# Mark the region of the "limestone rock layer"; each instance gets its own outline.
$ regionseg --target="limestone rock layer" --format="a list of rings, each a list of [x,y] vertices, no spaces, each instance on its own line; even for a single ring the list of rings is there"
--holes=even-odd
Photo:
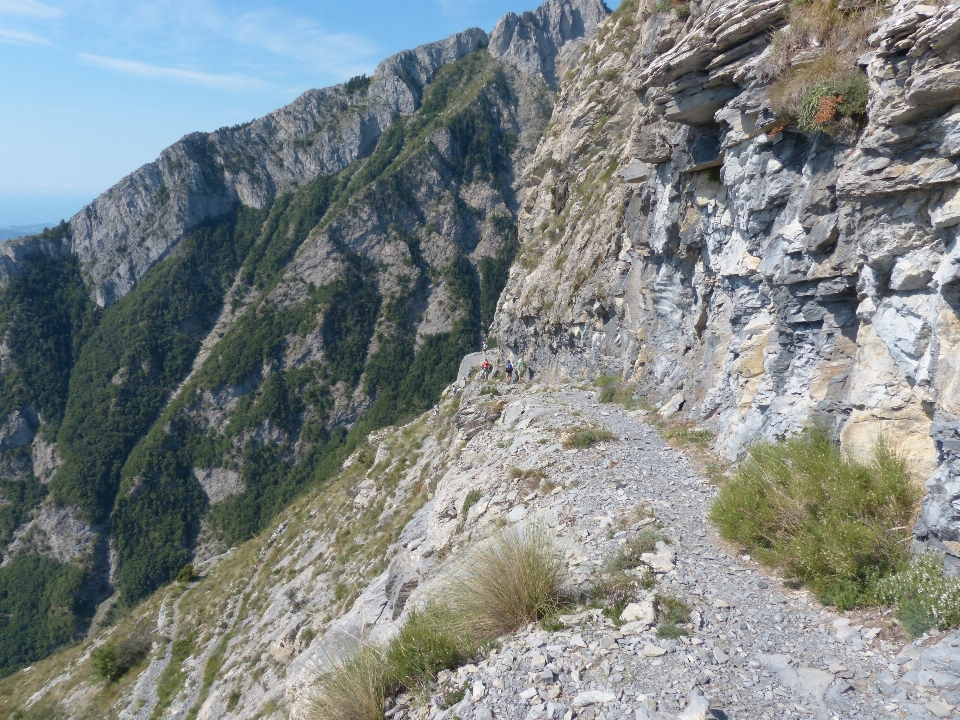
[[[706,0],[685,5],[690,13],[663,12],[641,2],[636,15],[610,19],[561,88],[551,124],[524,177],[520,229],[524,249],[501,299],[493,333],[546,378],[622,374],[658,403],[677,398],[681,413],[718,431],[717,450],[734,460],[755,439],[782,437],[812,423],[826,423],[852,452],[867,454],[880,437],[906,455],[928,492],[916,530],[918,538],[960,539],[960,172],[958,162],[960,8],[904,1],[889,7],[856,63],[869,78],[866,124],[847,136],[799,131],[778,119],[770,104],[771,35],[788,23],[788,2],[733,3]]]

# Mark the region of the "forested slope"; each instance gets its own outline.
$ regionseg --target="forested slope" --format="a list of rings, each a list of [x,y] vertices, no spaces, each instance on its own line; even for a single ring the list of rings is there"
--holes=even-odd
[[[495,56],[483,31],[473,30],[382,62],[374,77],[306,95],[289,107],[244,127],[188,136],[65,224],[3,248],[0,305],[3,338],[0,389],[2,472],[0,598],[0,672],[7,674],[84,632],[100,602],[98,621],[134,605],[192,561],[251,537],[304,490],[323,482],[370,431],[411,417],[432,406],[489,324],[516,248],[516,178],[549,119],[558,52],[589,34],[607,11],[600,2],[552,0],[518,26],[507,17],[494,32]]]

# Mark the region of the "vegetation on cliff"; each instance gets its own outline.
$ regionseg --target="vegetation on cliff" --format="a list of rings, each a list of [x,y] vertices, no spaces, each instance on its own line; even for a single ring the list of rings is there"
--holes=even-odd
[[[910,530],[920,492],[910,475],[905,461],[882,442],[877,445],[871,462],[865,463],[846,455],[824,429],[811,429],[778,443],[754,444],[732,478],[724,482],[710,516],[726,539],[744,544],[760,561],[782,568],[786,574],[806,583],[822,601],[845,609],[875,601],[876,582],[905,566],[909,557]]]

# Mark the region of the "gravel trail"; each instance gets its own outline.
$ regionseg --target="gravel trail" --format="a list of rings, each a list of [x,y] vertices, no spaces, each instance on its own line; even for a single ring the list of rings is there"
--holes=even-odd
[[[567,549],[574,584],[586,585],[623,543],[654,521],[638,516],[636,508],[647,506],[669,540],[648,560],[657,571],[657,592],[677,596],[692,606],[691,636],[665,641],[644,619],[644,598],[637,598],[638,620],[618,628],[597,610],[565,618],[570,627],[555,633],[532,627],[518,633],[478,665],[461,668],[450,680],[468,689],[463,702],[441,711],[438,698],[420,712],[397,706],[390,716],[528,720],[635,718],[639,720],[664,720],[823,718],[828,720],[854,718],[960,718],[960,632],[909,644],[897,643],[887,628],[866,626],[821,606],[807,590],[795,589],[751,560],[726,550],[705,517],[717,489],[697,473],[682,454],[665,443],[638,413],[629,413],[615,405],[597,404],[595,393],[569,388],[547,392],[510,387],[500,424],[512,429],[510,450],[521,464],[542,463],[556,488],[524,505],[518,502],[507,517],[517,521],[537,513],[548,518]],[[579,452],[549,444],[561,425],[596,423],[619,438]],[[494,442],[499,435],[490,432],[479,444]]]

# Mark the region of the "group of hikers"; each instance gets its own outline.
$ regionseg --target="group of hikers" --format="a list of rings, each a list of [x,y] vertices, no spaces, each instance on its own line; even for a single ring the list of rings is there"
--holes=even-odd
[[[516,383],[522,381],[526,382],[528,378],[529,369],[525,362],[521,359],[515,365],[509,358],[504,367],[505,376],[508,382]],[[481,376],[484,380],[488,380],[497,374],[497,371],[487,358],[484,359],[481,365]]]
[[[508,359],[504,368],[505,375],[508,382],[516,383],[523,379],[525,383],[528,379],[529,367],[521,358],[515,365],[510,358]],[[480,368],[481,372],[481,376],[484,380],[488,380],[492,377],[496,376],[497,372],[493,365],[489,361],[485,356]],[[482,341],[482,352],[486,353],[488,347],[487,338],[483,336]]]

